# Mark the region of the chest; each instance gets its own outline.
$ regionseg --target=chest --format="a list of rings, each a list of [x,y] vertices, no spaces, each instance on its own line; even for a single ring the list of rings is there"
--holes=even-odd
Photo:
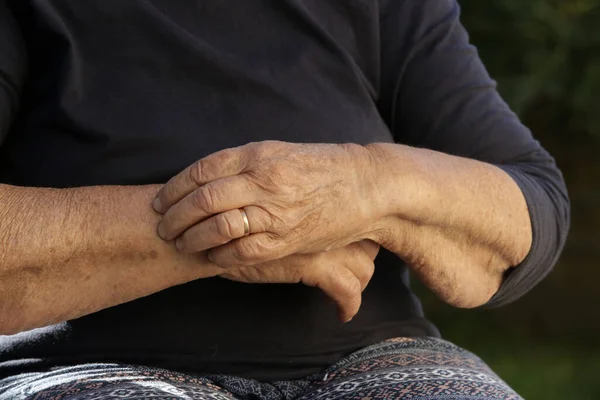
[[[32,0],[21,4],[27,18],[22,18],[30,45],[32,82],[14,146],[53,166],[56,176],[65,176],[63,170],[77,170],[81,177],[78,182],[87,182],[93,174],[95,182],[113,182],[114,171],[132,171],[126,182],[136,182],[149,174],[151,168],[158,177],[166,176],[205,155],[221,149],[260,140],[281,140],[293,142],[348,142],[365,143],[391,140],[376,108],[379,81],[378,4],[370,0],[61,0]],[[70,149],[66,156],[56,157],[47,148]],[[159,168],[152,162],[159,157],[169,161]]]
[[[249,63],[258,68],[273,65],[284,67],[290,63],[298,63],[310,48],[321,48],[354,63],[369,78],[375,78],[377,66],[379,17],[378,1],[368,0],[132,0],[128,1],[116,0],[31,0],[21,7],[29,8],[33,30],[47,35],[40,41],[50,45],[49,39],[58,38],[82,54],[109,53],[116,55],[141,51],[149,47],[168,56],[177,51],[187,51],[190,56],[195,52],[213,53],[245,64]]]

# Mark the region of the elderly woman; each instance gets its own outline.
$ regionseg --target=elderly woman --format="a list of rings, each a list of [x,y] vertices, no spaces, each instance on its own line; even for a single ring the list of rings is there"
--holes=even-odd
[[[424,318],[420,303],[409,288],[409,271],[447,303],[459,307],[498,306],[514,300],[536,285],[552,268],[565,241],[570,208],[563,180],[554,162],[501,99],[459,20],[456,0],[128,0],[0,0],[0,334],[0,399],[404,399],[519,399],[478,357],[439,338],[438,330]]]

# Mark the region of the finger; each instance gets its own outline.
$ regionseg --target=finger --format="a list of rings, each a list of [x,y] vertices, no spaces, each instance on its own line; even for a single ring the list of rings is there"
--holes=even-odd
[[[370,258],[370,259],[374,261],[379,253],[380,249],[381,248],[379,244],[371,240],[363,240],[361,241],[356,243]]]
[[[164,213],[175,204],[198,188],[209,182],[236,175],[242,172],[247,162],[247,153],[243,146],[219,151],[199,160],[169,180],[158,193],[153,204],[155,210],[159,213]]]
[[[343,267],[327,265],[325,265],[318,274],[317,278],[310,277],[303,279],[303,283],[308,285],[317,287],[335,302],[338,308],[338,315],[341,321],[345,323],[353,319],[358,312],[362,303],[361,288],[361,284],[351,271]]]
[[[223,245],[235,239],[241,238],[245,236],[245,225],[240,209],[234,209],[216,215],[188,229],[177,239],[176,244],[177,248],[182,252],[191,254],[199,252]],[[270,226],[270,219],[265,211],[259,207],[249,206],[244,208],[250,224],[250,234],[267,231]]]
[[[214,263],[223,268],[228,268],[254,265],[280,259],[294,253],[296,249],[286,246],[275,234],[268,232],[255,234],[232,241],[224,245],[211,249],[208,254],[209,259]]]
[[[158,235],[165,240],[172,240],[189,228],[213,215],[235,209],[241,208],[252,203],[257,196],[258,189],[254,189],[247,178],[243,174],[211,182],[201,186],[171,207],[164,215],[158,227]]]
[[[372,278],[375,270],[374,260],[379,250],[379,245],[371,241],[366,240],[364,241],[354,243],[341,249],[343,257],[341,260],[341,265],[351,271],[359,281],[361,284],[361,291],[364,291]]]
[[[361,292],[364,291],[374,275],[375,266],[373,261],[368,254],[361,250],[360,251],[347,253],[346,257],[342,264],[344,268],[350,271],[360,283],[361,287]]]

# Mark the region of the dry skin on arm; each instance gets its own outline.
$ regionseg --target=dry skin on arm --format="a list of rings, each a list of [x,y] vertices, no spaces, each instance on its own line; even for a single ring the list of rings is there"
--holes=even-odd
[[[1,185],[0,190],[0,241],[3,249],[0,256],[0,325],[3,333],[12,333],[74,318],[151,294],[175,285],[218,274],[221,270],[209,262],[204,254],[186,255],[177,252],[173,244],[162,241],[156,235],[156,226],[160,218],[149,206],[159,186],[119,187],[94,187],[65,190],[24,188]]]
[[[428,287],[447,303],[460,307],[474,307],[484,304],[497,292],[507,269],[518,265],[525,259],[531,247],[532,231],[528,208],[522,193],[518,186],[504,171],[490,164],[428,150],[393,144],[378,144],[369,146],[377,169],[378,185],[385,188],[377,202],[384,216],[388,220],[387,227],[379,240],[381,245],[394,252],[407,262]]]

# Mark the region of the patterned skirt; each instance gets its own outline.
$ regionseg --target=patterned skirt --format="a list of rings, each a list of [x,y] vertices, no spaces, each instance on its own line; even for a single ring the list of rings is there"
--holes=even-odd
[[[216,376],[196,377],[175,372],[145,367],[113,364],[92,364],[55,368],[48,372],[30,373],[10,377],[0,381],[0,400],[54,400],[137,399],[186,400],[197,399],[230,400],[387,400],[400,399],[423,400],[516,400],[521,398],[496,375],[475,355],[444,340],[431,338],[399,338],[386,341],[355,352],[319,374],[295,381],[260,382],[231,376]]]

